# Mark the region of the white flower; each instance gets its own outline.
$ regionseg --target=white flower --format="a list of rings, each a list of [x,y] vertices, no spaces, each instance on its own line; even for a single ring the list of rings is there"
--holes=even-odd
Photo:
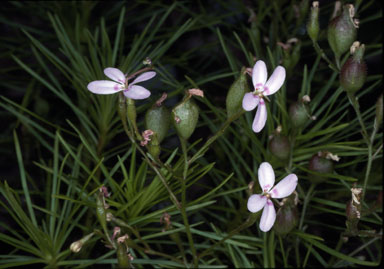
[[[285,68],[279,65],[274,71],[267,82],[267,71],[265,63],[259,59],[254,66],[252,72],[252,80],[254,87],[254,92],[246,93],[244,96],[242,104],[244,110],[249,111],[255,109],[257,105],[259,105],[252,126],[253,132],[260,132],[265,125],[267,117],[267,110],[265,104],[264,97],[273,94],[279,90],[283,84],[285,80],[286,74]]]
[[[261,195],[255,194],[250,196],[248,200],[247,206],[249,211],[253,213],[257,212],[264,208],[261,218],[259,227],[263,232],[267,232],[271,229],[274,224],[276,217],[276,212],[271,198],[275,198],[277,199],[284,198],[292,194],[295,189],[297,185],[298,177],[294,174],[290,174],[283,179],[274,187],[275,179],[275,175],[272,166],[267,162],[263,162],[260,166],[258,172],[258,177],[259,183],[263,191]]]
[[[114,81],[105,80],[101,80],[95,81],[90,82],[87,87],[90,92],[97,94],[111,94],[123,91],[124,95],[128,98],[136,100],[148,98],[152,94],[147,89],[141,86],[135,84],[148,80],[152,78],[157,74],[153,71],[145,72],[140,75],[133,81],[129,83],[123,72],[116,68],[108,68],[104,69],[104,74],[108,77]]]

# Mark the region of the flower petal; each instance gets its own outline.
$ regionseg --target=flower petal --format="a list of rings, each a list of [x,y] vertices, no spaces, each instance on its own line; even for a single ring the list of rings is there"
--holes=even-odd
[[[253,131],[257,133],[261,131],[264,127],[267,119],[267,112],[264,100],[260,100],[258,109],[257,110],[252,126]]]
[[[275,180],[275,176],[274,171],[271,165],[267,162],[263,162],[260,166],[258,170],[258,178],[260,186],[261,187],[263,191],[267,191],[267,192],[273,187]]]
[[[252,81],[255,88],[259,88],[264,85],[267,79],[267,69],[265,64],[264,61],[258,60],[260,61],[257,61],[253,68],[252,73]]]
[[[143,73],[137,77],[134,81],[129,84],[131,85],[136,84],[140,82],[148,80],[154,77],[155,75],[156,77],[156,72],[152,71],[148,72]]]
[[[151,94],[152,93],[145,88],[141,86],[136,85],[132,85],[126,90],[124,90],[124,95],[129,98],[131,99],[138,100],[148,98]]]
[[[112,68],[110,67],[105,69],[104,70],[104,74],[111,79],[117,82],[123,83],[124,84],[126,80],[126,78],[123,72],[120,70],[116,68]]]
[[[265,206],[261,217],[259,226],[261,231],[266,232],[268,232],[272,227],[273,226],[276,219],[276,212],[273,204],[272,201],[268,200]]]
[[[266,83],[264,89],[263,94],[267,96],[273,94],[279,90],[283,84],[285,80],[286,76],[286,72],[284,67],[280,66],[278,66],[274,71],[273,73]]]
[[[298,180],[297,176],[294,174],[290,174],[287,176],[276,185],[270,192],[272,198],[278,198],[276,199],[283,198],[284,198],[290,195],[296,188]]]
[[[247,203],[247,207],[249,211],[253,213],[257,212],[263,208],[268,200],[266,196],[259,195],[255,194],[254,194],[250,196]]]
[[[98,81],[94,81],[89,83],[87,87],[90,92],[97,94],[112,94],[120,91],[123,90],[122,85],[113,81],[105,80],[102,80]]]
[[[251,111],[252,110],[258,105],[260,98],[256,95],[250,92],[251,93],[246,93],[243,98],[242,105],[243,109],[247,111]]]

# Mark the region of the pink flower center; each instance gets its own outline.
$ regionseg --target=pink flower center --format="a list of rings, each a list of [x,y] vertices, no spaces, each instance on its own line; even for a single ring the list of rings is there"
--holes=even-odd
[[[264,96],[263,92],[264,93],[265,92],[267,93],[269,91],[268,88],[266,88],[263,84],[259,83],[255,85],[255,90],[253,92],[253,96],[255,97],[259,97],[261,100]]]

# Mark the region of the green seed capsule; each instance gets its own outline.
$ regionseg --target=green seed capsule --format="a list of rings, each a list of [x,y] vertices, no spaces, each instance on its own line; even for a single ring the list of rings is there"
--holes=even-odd
[[[198,121],[199,113],[198,107],[192,99],[192,94],[187,94],[183,101],[174,107],[172,111],[172,118],[176,131],[180,138],[187,140],[191,136],[195,129]]]
[[[338,58],[349,49],[352,44],[356,39],[358,26],[357,26],[356,22],[353,17],[354,15],[354,8],[352,4],[348,4],[343,7],[342,14],[333,19],[330,23],[328,27],[328,42],[336,56]]]
[[[145,119],[145,125],[147,130],[149,129],[156,133],[157,137],[158,143],[161,143],[166,136],[170,127],[171,119],[171,114],[168,108],[167,108],[163,105],[159,106],[155,105],[146,112]]]
[[[364,53],[364,45],[360,46],[358,42],[354,42],[357,43],[353,56],[348,59],[343,66],[341,70],[340,77],[340,83],[343,89],[349,93],[353,94],[362,88],[365,82],[367,74],[367,68],[365,63],[363,59]]]
[[[287,234],[294,229],[298,222],[298,211],[296,206],[294,205],[283,205],[282,207],[278,209],[276,216],[276,220],[274,226],[274,230],[277,235],[283,235]]]
[[[334,164],[332,160],[326,158],[326,153],[320,153],[313,155],[309,162],[309,170],[311,170],[318,173],[333,173],[334,169]],[[311,181],[315,183],[321,183],[327,180],[328,178],[323,176],[317,175],[309,174],[310,178]]]
[[[282,160],[284,160],[288,159],[290,152],[290,143],[288,137],[278,134],[277,135],[273,135],[273,136],[269,142],[269,148],[272,154],[278,158]]]
[[[241,109],[242,105],[242,101],[245,94],[245,93],[249,92],[249,89],[248,84],[246,78],[246,74],[244,66],[241,71],[241,73],[237,80],[232,84],[228,92],[226,99],[226,107],[228,118],[235,114]]]
[[[294,127],[303,127],[304,125],[308,120],[308,114],[307,110],[306,105],[299,101],[292,104],[291,105],[289,109],[289,115],[291,119],[291,121]]]
[[[313,42],[317,42],[319,30],[320,30],[319,25],[319,5],[318,1],[314,1],[312,5],[310,16],[307,25],[307,30],[308,34]]]

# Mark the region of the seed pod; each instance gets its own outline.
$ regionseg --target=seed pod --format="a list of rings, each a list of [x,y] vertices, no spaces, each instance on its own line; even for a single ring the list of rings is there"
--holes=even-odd
[[[314,1],[312,4],[310,16],[307,25],[307,30],[308,34],[313,42],[317,42],[319,30],[320,30],[319,25],[319,3],[318,1]]]
[[[278,158],[282,160],[284,160],[288,159],[290,152],[290,143],[288,137],[285,136],[280,134],[277,134],[273,135],[269,142],[269,148],[272,154]]]
[[[106,226],[106,214],[105,201],[103,193],[100,192],[97,197],[96,202],[96,214],[102,227],[105,228]]]
[[[241,73],[237,80],[232,84],[228,92],[226,99],[226,107],[228,118],[230,117],[240,110],[242,105],[242,101],[244,96],[246,92],[249,92],[249,89],[246,77],[245,67],[243,67],[241,71]]]
[[[136,123],[137,114],[136,110],[135,101],[133,99],[127,98],[126,97],[127,107],[127,115],[130,121],[134,123]]]
[[[283,235],[287,234],[294,229],[298,222],[298,211],[296,206],[294,205],[283,205],[282,207],[278,209],[276,216],[276,220],[274,226],[274,230],[277,235]]]
[[[351,48],[351,53],[353,50],[353,55],[346,61],[341,70],[340,77],[340,83],[344,90],[349,93],[353,94],[361,88],[365,82],[367,74],[367,68],[365,63],[363,59],[364,53],[364,45],[360,46],[359,42],[354,42],[354,44]]]
[[[131,266],[128,254],[127,253],[127,247],[122,243],[117,243],[117,248],[116,253],[117,251],[118,268],[131,268]]]
[[[146,129],[149,129],[156,133],[157,137],[158,143],[161,143],[166,136],[168,132],[170,126],[171,120],[171,114],[169,110],[163,105],[159,106],[155,105],[146,112],[145,119],[145,123]]]
[[[320,152],[314,155],[313,155],[309,162],[309,170],[311,170],[318,173],[332,173],[334,170],[334,164],[332,160],[326,158],[327,153],[325,152]],[[309,174],[310,176],[310,180],[314,183],[320,183],[326,181],[327,179],[326,177],[318,175]]]
[[[328,41],[330,46],[337,58],[338,58],[349,49],[352,44],[356,39],[358,26],[357,22],[354,18],[354,8],[352,4],[348,4],[343,7],[342,14],[334,18],[330,23],[328,27]]]
[[[187,140],[191,136],[195,129],[197,124],[199,113],[198,107],[192,99],[192,94],[187,93],[183,101],[174,107],[172,111],[172,118],[176,131],[180,138]]]
[[[289,115],[291,119],[291,121],[294,127],[303,127],[306,122],[307,122],[309,117],[308,114],[307,110],[306,105],[299,101],[292,104],[291,105],[289,109]]]

